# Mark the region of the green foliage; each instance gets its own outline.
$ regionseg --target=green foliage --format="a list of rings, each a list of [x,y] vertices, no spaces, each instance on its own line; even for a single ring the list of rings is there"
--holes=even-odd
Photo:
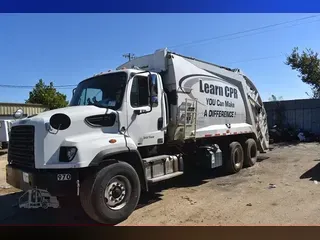
[[[299,51],[297,47],[295,47],[292,52],[287,58],[285,64],[289,66],[294,70],[298,71],[299,73],[298,77],[299,76],[303,82],[308,84],[311,86],[312,94],[310,95],[307,93],[311,98],[320,98],[320,60],[318,57],[318,53],[317,53],[310,49],[307,49],[301,53],[299,53]]]
[[[63,94],[58,92],[54,87],[52,82],[48,85],[47,86],[41,78],[30,93],[29,91],[29,99],[25,101],[28,103],[41,104],[48,108],[50,110],[65,107],[68,105],[68,101],[66,100],[67,96]]]

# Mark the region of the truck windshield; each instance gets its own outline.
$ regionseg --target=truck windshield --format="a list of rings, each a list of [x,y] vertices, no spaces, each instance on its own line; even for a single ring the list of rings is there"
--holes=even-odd
[[[122,101],[125,89],[127,78],[127,74],[124,72],[117,72],[93,77],[89,79],[82,81],[77,87],[70,103],[70,106],[89,105],[96,105],[94,106],[109,108],[114,110],[118,110],[121,106]]]

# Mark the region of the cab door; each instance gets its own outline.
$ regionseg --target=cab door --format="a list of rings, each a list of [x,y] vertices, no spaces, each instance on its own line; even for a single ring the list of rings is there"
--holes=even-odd
[[[164,143],[164,136],[166,120],[166,111],[163,110],[164,104],[163,86],[160,75],[153,73],[151,75],[148,73],[140,73],[142,74],[137,74],[129,81],[127,95],[127,107],[128,125],[126,133],[135,143],[138,147],[145,146],[155,145]],[[151,81],[152,78],[152,84],[150,85]]]

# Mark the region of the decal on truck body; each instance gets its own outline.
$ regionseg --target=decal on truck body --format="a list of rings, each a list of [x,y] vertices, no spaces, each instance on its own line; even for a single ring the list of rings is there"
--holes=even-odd
[[[212,119],[214,119],[214,124],[222,124],[241,123],[246,122],[246,116],[244,103],[238,87],[231,83],[219,77],[202,74],[190,74],[192,75],[187,75],[180,79],[179,86],[183,93],[193,100],[197,100],[198,104],[197,115],[197,122],[198,128],[209,126],[213,124]],[[185,106],[184,99],[180,98],[179,110],[181,119]],[[186,89],[191,89],[191,91],[186,92]]]

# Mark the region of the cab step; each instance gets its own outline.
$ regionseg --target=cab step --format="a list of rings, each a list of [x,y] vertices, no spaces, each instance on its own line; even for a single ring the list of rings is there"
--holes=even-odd
[[[148,179],[148,182],[149,184],[158,182],[166,180],[182,175],[184,173],[181,171],[177,171],[179,172],[176,172],[169,174],[157,177],[150,179]]]
[[[149,163],[154,163],[156,162],[165,160],[171,156],[169,155],[158,155],[160,156],[156,156],[145,158],[143,160],[144,162]]]
[[[148,183],[153,183],[169,179],[180,175],[183,174],[183,161],[182,156],[183,155],[180,154],[176,155],[162,155],[145,158],[143,160],[145,171],[146,176]]]

